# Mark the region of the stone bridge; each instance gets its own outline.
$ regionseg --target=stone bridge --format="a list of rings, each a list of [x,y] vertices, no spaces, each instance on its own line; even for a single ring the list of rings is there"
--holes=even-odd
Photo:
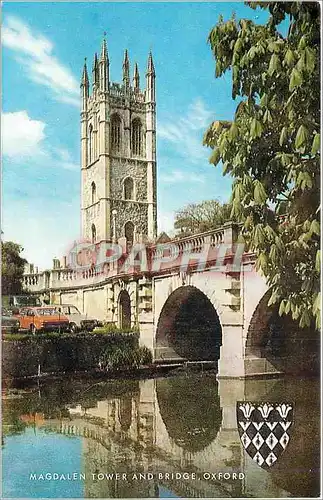
[[[51,271],[25,274],[23,283],[27,289],[50,300],[53,304],[73,304],[87,314],[108,323],[113,323],[121,328],[138,327],[140,331],[140,343],[152,350],[155,361],[164,362],[217,361],[219,377],[241,377],[268,373],[304,371],[314,368],[319,339],[318,333],[299,330],[290,317],[279,318],[276,307],[267,307],[270,291],[263,276],[254,269],[255,255],[243,251],[244,247],[239,241],[239,225],[228,223],[221,228],[201,234],[150,246],[136,245],[130,250],[124,245],[119,259],[86,269],[77,270],[67,266],[66,257],[61,266],[57,259]]]

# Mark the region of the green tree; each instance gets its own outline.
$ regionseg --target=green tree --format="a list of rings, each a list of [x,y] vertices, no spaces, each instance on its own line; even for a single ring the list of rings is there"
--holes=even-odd
[[[232,214],[241,217],[244,222],[246,244],[257,254],[257,267],[263,271],[272,290],[269,304],[279,303],[280,314],[289,313],[303,326],[309,326],[314,317],[318,328],[320,321],[320,305],[319,284],[320,262],[319,236],[320,232],[320,70],[320,3],[308,2],[256,2],[247,4],[253,9],[260,8],[268,10],[269,18],[265,25],[257,25],[252,20],[241,19],[238,23],[233,16],[227,23],[220,19],[209,35],[209,40],[216,62],[216,78],[231,70],[232,77],[232,97],[239,101],[232,122],[214,122],[205,134],[205,144],[214,148],[210,161],[216,165],[222,160],[224,173],[233,176],[232,205]],[[287,23],[289,28],[285,37],[282,33]]]
[[[174,228],[178,231],[177,235],[185,236],[190,234],[194,234],[210,230],[217,227],[230,220],[231,208],[230,204],[222,204],[217,200],[208,200],[200,203],[195,203],[189,204],[182,209],[176,212],[175,217]]]
[[[26,259],[22,258],[19,254],[24,250],[20,245],[10,241],[6,242],[1,242],[2,262],[2,295],[6,295],[19,294],[22,292],[22,278],[25,264],[27,263]]]

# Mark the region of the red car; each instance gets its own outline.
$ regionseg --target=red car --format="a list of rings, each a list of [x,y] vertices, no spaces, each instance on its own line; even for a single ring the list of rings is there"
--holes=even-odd
[[[58,312],[55,306],[44,306],[42,307],[27,307],[21,308],[17,319],[19,320],[21,329],[28,330],[32,333],[35,334],[39,332],[50,331],[67,331],[69,328],[69,321],[66,316]]]

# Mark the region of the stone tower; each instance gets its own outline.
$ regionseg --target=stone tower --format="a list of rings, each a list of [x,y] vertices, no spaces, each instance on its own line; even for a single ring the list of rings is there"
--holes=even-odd
[[[108,241],[117,241],[124,236],[128,243],[147,241],[153,241],[156,237],[157,226],[156,215],[156,130],[155,71],[151,52],[148,58],[145,90],[140,89],[140,77],[137,64],[135,64],[132,83],[130,79],[130,64],[127,50],[125,51],[122,70],[123,74],[122,84],[110,82],[109,73],[109,60],[107,46],[104,38],[100,58],[95,54],[92,71],[92,91],[85,62],[81,83],[81,193],[82,237],[93,242]]]

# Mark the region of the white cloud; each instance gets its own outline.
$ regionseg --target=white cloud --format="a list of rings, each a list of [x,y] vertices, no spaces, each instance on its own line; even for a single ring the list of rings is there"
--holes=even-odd
[[[4,155],[13,158],[17,157],[21,158],[27,156],[33,156],[41,153],[42,149],[42,144],[45,137],[44,128],[45,130],[45,123],[41,121],[31,119],[26,111],[17,111],[19,112],[5,113],[2,114],[2,150]]]
[[[208,163],[209,152],[207,148],[203,147],[202,142],[204,133],[207,127],[214,118],[214,113],[206,108],[202,99],[197,98],[189,107],[186,115],[179,118],[176,116],[171,116],[167,122],[162,121],[158,123],[157,132],[159,139],[163,142],[170,143],[177,154],[187,162],[195,164],[203,162]]]
[[[204,177],[191,172],[181,171],[177,170],[173,170],[173,171],[167,174],[163,174],[160,176],[160,180],[165,183],[169,184],[182,183],[204,183],[205,181]]]
[[[8,16],[2,30],[2,42],[4,46],[14,51],[17,62],[24,67],[28,77],[33,81],[41,85],[48,87],[53,93],[56,100],[74,105],[79,107],[79,86],[77,81],[69,69],[60,62],[52,53],[54,48],[52,43],[42,35],[33,32],[30,27],[17,18]]]
[[[33,164],[38,164],[46,159],[46,165],[54,165],[67,170],[77,170],[79,167],[78,163],[74,161],[69,151],[64,149],[53,148],[46,140],[46,135],[45,133],[46,125],[43,121],[31,119],[26,110],[22,111],[3,113],[1,123],[1,135],[3,156],[9,158],[17,162],[23,161],[32,160]]]

